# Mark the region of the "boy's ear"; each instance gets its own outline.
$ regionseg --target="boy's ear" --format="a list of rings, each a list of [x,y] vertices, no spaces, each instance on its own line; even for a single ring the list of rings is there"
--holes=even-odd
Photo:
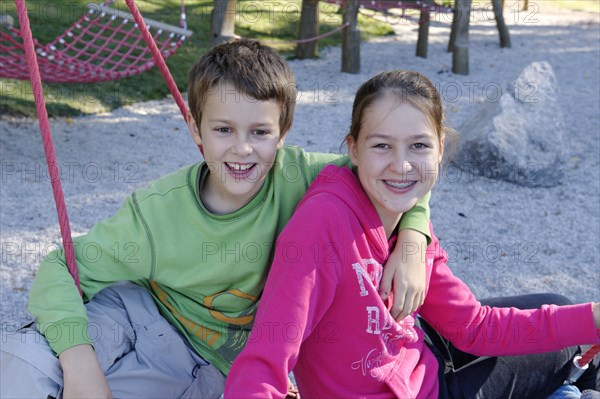
[[[193,140],[197,145],[201,145],[203,143],[202,142],[198,126],[190,111],[189,110],[186,116],[186,121],[188,128],[188,129]]]
[[[277,149],[279,149],[283,147],[285,142],[285,140],[287,136],[287,132],[283,135],[282,135],[277,144]]]

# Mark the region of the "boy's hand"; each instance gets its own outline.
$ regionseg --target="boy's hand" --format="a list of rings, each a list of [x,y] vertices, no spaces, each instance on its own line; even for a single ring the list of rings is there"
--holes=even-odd
[[[87,398],[104,399],[112,399],[112,394],[102,370],[97,359],[95,352],[90,345],[79,345],[68,349],[61,353],[59,357],[63,371],[64,381],[64,388],[62,397],[65,399],[83,399]]]
[[[425,252],[427,244],[425,235],[414,230],[408,229],[399,230],[398,239],[394,250],[390,255],[385,267],[380,285],[379,293],[383,300],[387,299],[392,289],[394,302],[390,310],[391,315],[395,320],[400,321],[417,310],[424,303],[426,281]]]
[[[286,398],[287,399],[300,399],[300,394],[298,389],[292,382],[288,377],[288,392]]]

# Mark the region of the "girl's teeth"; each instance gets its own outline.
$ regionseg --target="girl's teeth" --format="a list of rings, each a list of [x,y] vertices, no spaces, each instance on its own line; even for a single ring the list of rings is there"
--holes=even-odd
[[[403,183],[399,183],[390,181],[386,181],[386,185],[387,184],[395,188],[402,189],[412,186],[412,185],[416,183],[413,181]]]

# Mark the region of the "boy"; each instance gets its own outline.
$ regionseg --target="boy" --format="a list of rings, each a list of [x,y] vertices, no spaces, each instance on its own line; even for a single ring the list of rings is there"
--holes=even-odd
[[[314,178],[326,163],[348,164],[347,158],[329,154],[308,154],[298,148],[282,147],[291,126],[296,96],[294,77],[287,63],[271,49],[251,40],[219,45],[208,52],[190,72],[188,127],[206,162],[186,167],[132,194],[113,217],[95,225],[88,234],[74,239],[84,301],[89,301],[84,306],[66,268],[62,251],[51,254],[41,265],[31,290],[29,309],[36,317],[36,327],[44,336],[31,329],[9,337],[10,342],[2,344],[2,397],[112,397],[219,397],[232,362],[247,341],[273,252],[273,243]],[[401,240],[424,239],[428,229],[427,206],[414,208],[401,226]],[[334,248],[315,248],[315,257]],[[284,333],[274,320],[272,334]],[[298,256],[291,245],[287,256]]]

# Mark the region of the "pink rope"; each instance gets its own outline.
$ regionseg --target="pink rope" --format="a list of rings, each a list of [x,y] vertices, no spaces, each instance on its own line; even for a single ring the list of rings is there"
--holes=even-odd
[[[333,30],[320,35],[309,38],[296,40],[286,40],[288,41],[280,40],[261,40],[262,43],[282,43],[301,44],[319,40],[325,38],[334,34],[350,26],[350,23],[346,23]],[[245,38],[239,35],[235,35],[234,38],[238,40],[243,38]]]
[[[359,0],[359,7],[384,12],[392,8],[400,8],[402,11],[403,17],[406,9],[410,9],[443,13],[452,13],[452,8],[433,3],[428,3],[427,1],[417,0],[405,0],[401,1],[383,0]],[[326,2],[340,6],[344,6],[344,0],[325,0]]]
[[[151,69],[154,65],[152,55],[134,21],[126,23],[120,18],[113,18],[110,12],[98,12],[93,9],[83,16],[68,29],[50,43],[41,45],[34,39],[35,50],[38,55],[38,66],[43,82],[89,82],[110,81],[133,75]],[[0,32],[0,64],[4,65],[0,70],[0,77],[20,79],[29,79],[29,71],[20,31],[12,27],[1,27]],[[164,58],[174,54],[187,38],[185,34],[173,33],[168,30],[155,29],[154,39]]]
[[[181,0],[180,11],[180,24],[181,28],[186,29],[187,29],[187,24],[186,20],[185,7],[184,0]]]
[[[57,163],[43,94],[43,90],[31,31],[27,11],[24,0],[16,0],[17,9],[21,30],[21,34],[25,45],[25,49],[36,106],[40,128],[54,196],[59,222],[64,250],[68,269],[74,280],[80,294],[82,294],[77,269],[77,267],[65,201],[60,178],[60,173]]]
[[[137,46],[141,41],[141,37],[134,37],[135,41],[134,43],[131,43],[127,46],[125,46],[130,38],[134,36],[132,32],[127,32],[120,41],[116,47],[128,49],[124,53],[120,53],[120,58],[117,62],[113,62],[111,58],[107,58],[107,62],[110,60],[113,64],[112,69],[116,69],[122,66],[127,62],[131,62],[130,59],[134,60],[137,58],[129,56],[136,50],[143,50]],[[105,51],[107,47],[108,41],[98,50],[101,51]]]
[[[155,63],[159,69],[184,118],[187,122],[187,108],[180,92],[169,70],[163,57],[147,27],[138,9],[133,0],[126,0],[126,3],[140,30],[146,43],[152,54]]]

